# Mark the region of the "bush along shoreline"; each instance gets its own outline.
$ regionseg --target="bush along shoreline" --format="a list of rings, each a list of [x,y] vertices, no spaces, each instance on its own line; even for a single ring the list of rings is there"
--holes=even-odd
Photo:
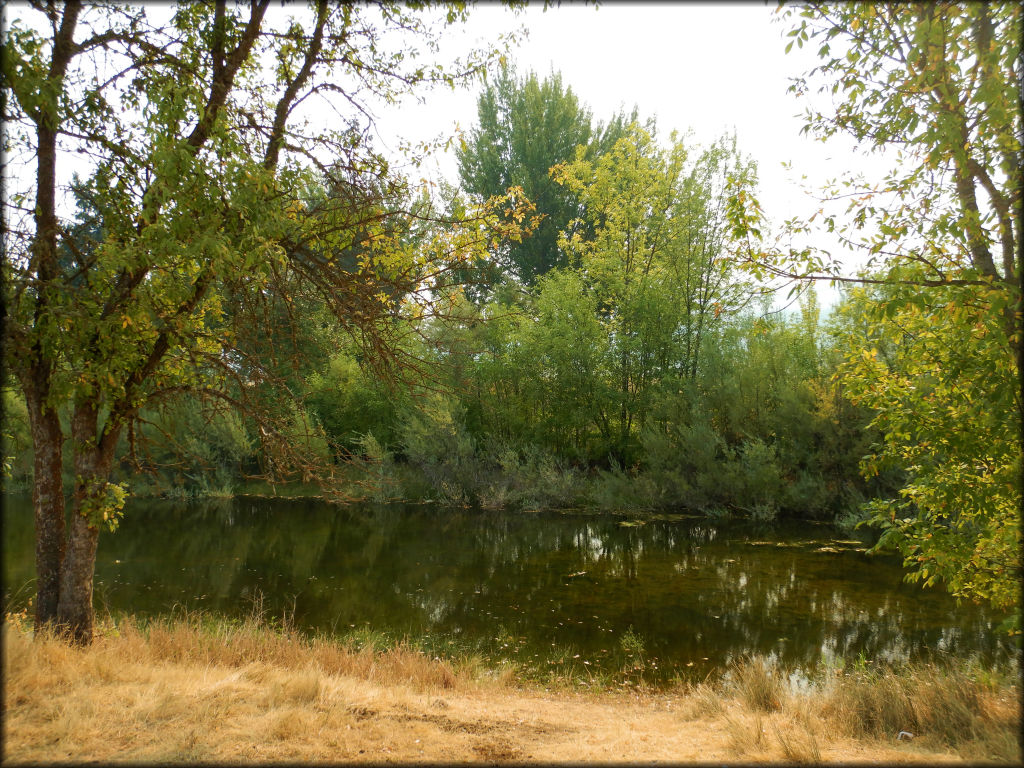
[[[338,466],[332,478],[323,484],[296,482],[270,482],[264,479],[223,479],[218,486],[213,481],[172,483],[137,480],[129,483],[133,497],[173,499],[182,501],[242,497],[277,498],[315,498],[336,503],[392,503],[425,504],[517,512],[576,511],[638,516],[665,514],[683,514],[717,519],[742,518],[766,523],[778,519],[802,519],[830,523],[850,532],[867,518],[860,508],[865,498],[853,491],[825,506],[810,509],[796,501],[726,490],[713,469],[694,476],[699,478],[689,483],[679,475],[650,469],[586,468],[575,466],[539,451],[506,449],[499,455],[475,458],[459,467],[436,463],[401,460],[377,446],[372,453],[357,456]]]

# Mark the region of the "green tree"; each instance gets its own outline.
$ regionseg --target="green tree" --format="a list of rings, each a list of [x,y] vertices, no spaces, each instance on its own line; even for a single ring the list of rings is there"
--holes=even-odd
[[[254,441],[247,433],[241,413],[208,406],[195,396],[183,396],[174,401],[168,400],[151,409],[140,409],[134,424],[131,446],[119,446],[118,459],[112,479],[123,478],[131,491],[170,496],[184,496],[231,492],[241,476],[254,465]]]
[[[7,490],[22,487],[28,488],[31,477],[31,435],[28,414],[23,397],[13,388],[4,387],[0,392],[2,399],[3,426],[0,432],[0,445],[2,445],[2,467],[0,476]]]
[[[310,409],[323,429],[338,461],[361,450],[362,441],[369,433],[382,444],[395,444],[395,423],[396,393],[389,391],[385,384],[377,380],[364,368],[360,367],[354,356],[343,351],[332,357],[323,371],[315,373],[310,377]]]
[[[805,220],[792,218],[785,236],[807,232],[819,220],[849,247],[864,254],[869,275],[844,275],[842,263],[817,249],[751,249],[755,268],[783,277],[880,284],[898,283],[925,288],[950,284],[997,288],[1001,297],[992,308],[1003,317],[1009,339],[1015,339],[1020,293],[1021,162],[1021,116],[1020,9],[1011,3],[963,4],[945,2],[886,5],[810,3],[779,8],[790,27],[787,51],[792,45],[817,44],[820,64],[807,75],[795,79],[789,91],[804,98],[815,88],[834,105],[834,111],[806,110],[804,131],[824,140],[838,133],[850,135],[865,149],[892,152],[892,171],[878,183],[851,175],[825,189],[826,195],[850,200],[845,216],[825,214],[824,209]],[[758,207],[751,204],[743,217],[742,201],[734,200],[733,221],[741,235],[758,234]]]
[[[325,99],[362,106],[371,93],[391,100],[417,86],[457,83],[450,71],[476,72],[486,59],[477,53],[451,71],[409,53],[417,43],[436,53],[439,28],[465,18],[464,6],[449,6],[440,27],[417,9],[391,5],[369,7],[318,3],[275,24],[267,20],[269,0],[234,6],[221,2],[174,5],[166,22],[151,20],[148,9],[115,4],[90,5],[74,2],[42,5],[11,21],[4,37],[5,151],[36,163],[31,190],[13,190],[6,223],[4,257],[4,351],[26,399],[33,440],[38,625],[56,622],[83,643],[92,639],[92,583],[99,528],[117,524],[125,489],[110,478],[117,446],[144,408],[189,390],[261,417],[258,439],[285,467],[305,464],[299,438],[302,415],[278,373],[258,352],[258,335],[298,296],[318,296],[371,362],[388,361],[398,316],[429,308],[429,289],[462,259],[472,261],[489,248],[492,239],[514,233],[525,215],[516,203],[508,207],[508,220],[491,213],[439,230],[418,247],[395,235],[388,222],[409,212],[338,203],[310,209],[313,189],[389,175],[386,162],[370,148],[356,116],[328,131],[303,131],[307,105]],[[58,193],[70,175],[69,156],[92,159],[86,190],[102,235],[80,248]],[[65,442],[72,448],[74,477],[67,530],[61,467]],[[352,245],[358,231],[358,258],[354,266],[335,256]],[[62,407],[71,413],[66,426],[57,415]]]
[[[769,507],[805,518],[846,518],[870,489],[857,475],[857,464],[870,445],[865,409],[859,409],[842,397],[839,383],[830,380],[836,366],[835,353],[817,326],[814,301],[805,296],[800,319],[789,319],[777,313],[746,314],[731,319],[706,352],[706,359],[690,409],[708,419],[725,448],[741,459],[759,444],[770,451],[776,470],[770,494],[763,492],[760,501],[750,493],[757,486],[753,478],[737,477],[734,483],[737,490],[729,503],[740,508]],[[717,490],[733,484],[724,482],[725,460],[710,478]],[[680,427],[697,420],[691,417]]]
[[[678,287],[682,313],[680,329],[682,345],[678,373],[691,381],[697,378],[706,337],[712,334],[723,312],[728,316],[746,301],[747,291],[736,277],[732,260],[728,258],[732,245],[729,239],[726,218],[727,189],[753,186],[756,182],[756,167],[753,162],[741,158],[734,136],[720,138],[698,156],[684,182],[676,216],[682,223],[679,233],[681,256],[670,261],[674,282]]]
[[[552,271],[539,281],[535,296],[518,318],[514,333],[507,337],[505,358],[506,374],[518,382],[518,410],[527,417],[526,434],[539,444],[570,458],[595,459],[607,451],[611,426],[608,420],[616,395],[614,387],[610,386],[612,372],[608,366],[611,352],[608,330],[602,325],[597,294],[578,270],[560,269]]]
[[[634,123],[611,150],[593,162],[581,147],[575,160],[552,169],[554,179],[580,195],[587,226],[571,226],[561,237],[561,244],[592,295],[607,341],[608,356],[603,365],[615,395],[600,420],[601,432],[621,459],[626,456],[635,431],[644,426],[656,384],[672,375],[692,376],[697,372],[700,340],[739,296],[730,280],[730,262],[723,258],[727,245],[724,212],[719,205],[725,177],[754,184],[754,167],[738,159],[734,146],[714,145],[688,167],[686,147],[673,134],[669,149],[660,149],[651,134]]]
[[[1022,127],[1021,10],[1013,3],[814,4],[779,7],[790,28],[788,46],[816,45],[820,64],[790,88],[800,97],[816,88],[834,105],[830,111],[807,110],[805,130],[825,140],[838,132],[853,136],[863,148],[892,152],[894,169],[877,184],[851,176],[825,190],[827,195],[851,200],[845,214],[819,212],[806,220],[792,219],[782,237],[811,234],[820,224],[866,256],[864,272],[853,276],[826,253],[810,247],[800,250],[767,247],[760,236],[763,217],[754,198],[735,194],[729,206],[735,235],[749,237],[751,270],[792,279],[821,279],[878,286],[878,293],[853,303],[872,339],[898,340],[900,364],[892,366],[874,358],[881,345],[853,351],[844,375],[845,387],[857,401],[873,408],[884,438],[864,467],[869,473],[882,464],[901,467],[907,482],[892,499],[872,505],[874,520],[903,551],[912,578],[941,579],[959,596],[990,599],[1005,608],[1019,598],[1020,457],[1022,330]]]
[[[579,216],[579,201],[571,190],[554,182],[548,173],[551,166],[574,159],[577,146],[587,146],[592,155],[610,147],[623,133],[626,121],[621,115],[604,126],[593,125],[591,112],[580,103],[571,88],[563,86],[561,76],[555,73],[540,81],[535,73],[520,79],[512,66],[503,63],[492,81],[488,82],[478,100],[478,124],[456,150],[462,187],[473,196],[482,199],[504,194],[509,187],[521,187],[543,216],[535,233],[520,243],[510,243],[499,255],[496,266],[526,285],[533,285],[538,278],[552,268],[566,265],[566,258],[558,249],[558,237],[571,220]]]
[[[850,400],[871,410],[881,438],[861,461],[865,476],[871,477],[896,468],[906,477],[895,494],[868,503],[871,522],[885,530],[882,542],[898,547],[911,571],[908,578],[930,584],[941,581],[954,595],[976,600],[983,599],[1008,612],[1019,611],[1021,568],[1021,423],[1012,417],[1020,408],[1021,389],[1001,318],[978,290],[952,286],[931,291],[926,305],[900,285],[883,290],[856,289],[841,310],[857,319],[845,341],[847,359],[840,372]],[[885,314],[872,310],[880,302],[892,311]]]

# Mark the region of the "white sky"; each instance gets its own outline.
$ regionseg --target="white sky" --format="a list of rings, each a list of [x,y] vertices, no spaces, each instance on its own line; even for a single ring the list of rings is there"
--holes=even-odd
[[[610,3],[599,6],[566,3],[546,10],[535,4],[517,15],[499,4],[485,4],[473,10],[463,33],[468,40],[493,41],[499,33],[524,24],[529,38],[508,54],[521,76],[532,70],[542,77],[556,70],[598,120],[606,120],[621,108],[639,107],[641,118],[656,117],[660,137],[692,128],[694,141],[706,144],[724,132],[736,131],[739,149],[758,161],[760,201],[769,217],[778,222],[795,214],[807,215],[821,206],[801,190],[805,185],[816,191],[828,180],[851,170],[868,170],[870,176],[882,176],[884,159],[855,152],[853,141],[837,135],[824,144],[800,133],[804,103],[788,92],[789,78],[807,73],[816,64],[815,47],[796,48],[785,54],[785,25],[775,20],[775,3]],[[468,131],[475,123],[478,85],[455,92],[440,89],[429,94],[424,104],[407,103],[399,110],[380,114],[379,133],[387,146],[397,146],[394,136],[420,140],[461,129]],[[454,151],[439,157],[431,175],[457,180]],[[855,259],[824,233],[818,243],[850,263]],[[821,304],[831,304],[837,293],[821,282],[818,286]],[[454,34],[449,44],[454,48],[463,45]]]

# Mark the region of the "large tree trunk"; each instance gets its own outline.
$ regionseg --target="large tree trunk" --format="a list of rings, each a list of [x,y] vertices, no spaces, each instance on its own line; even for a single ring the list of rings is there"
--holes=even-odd
[[[77,403],[71,423],[76,477],[66,554],[61,572],[58,623],[74,642],[85,645],[91,643],[94,625],[93,586],[100,520],[89,517],[89,502],[95,503],[104,497],[112,466],[114,450],[119,430],[106,433],[99,440],[97,425],[97,409],[94,403]]]
[[[48,408],[32,393],[27,396],[34,455],[33,500],[35,531],[36,589],[35,627],[38,631],[57,619],[60,587],[60,577],[65,554],[65,505],[62,474],[62,449],[63,437],[57,412]]]
[[[74,642],[87,646],[92,641],[94,622],[93,595],[93,583],[99,531],[97,527],[90,525],[86,518],[75,509],[70,522],[70,535],[61,579],[58,618],[59,626],[66,631]]]
[[[62,473],[62,450],[63,436],[56,411],[48,402],[53,370],[52,358],[45,350],[39,334],[30,345],[28,367],[19,372],[26,396],[33,439],[34,463],[33,498],[36,534],[37,595],[35,625],[39,629],[55,620],[58,613],[60,571],[63,565],[65,524]],[[81,0],[70,0],[63,7],[59,30],[55,29],[49,73],[33,119],[37,126],[37,145],[36,198],[34,214],[36,229],[29,272],[36,274],[34,324],[36,330],[50,310],[52,284],[59,274],[57,251],[58,224],[56,216],[56,170],[59,98],[68,64],[75,52],[74,33],[81,7]]]

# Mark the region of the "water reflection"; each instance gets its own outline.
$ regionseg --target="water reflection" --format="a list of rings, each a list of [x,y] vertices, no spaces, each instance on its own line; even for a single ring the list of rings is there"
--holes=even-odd
[[[681,519],[626,526],[616,519],[562,515],[515,515],[393,505],[341,508],[315,501],[238,499],[203,504],[133,501],[117,535],[103,535],[97,567],[97,607],[116,613],[161,614],[180,604],[236,615],[246,613],[258,594],[271,614],[293,612],[299,626],[338,633],[358,626],[446,638],[469,638],[492,654],[522,660],[540,658],[552,648],[567,648],[594,668],[621,663],[625,637],[639,639],[643,655],[667,675],[677,670],[701,676],[744,653],[771,654],[787,665],[806,668],[834,656],[896,661],[917,658],[929,651],[992,657],[1006,652],[993,631],[1000,618],[972,605],[958,605],[945,593],[904,584],[898,559],[866,556],[862,542],[845,539],[827,527],[800,525],[770,527]],[[5,588],[9,595],[33,577],[31,515],[27,498],[8,498],[4,514]]]

